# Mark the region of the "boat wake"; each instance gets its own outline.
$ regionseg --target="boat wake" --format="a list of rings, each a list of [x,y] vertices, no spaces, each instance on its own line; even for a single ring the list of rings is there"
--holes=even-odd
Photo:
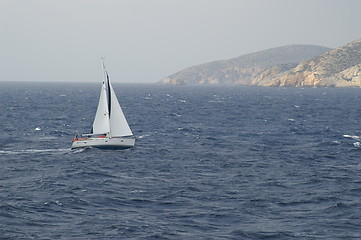
[[[65,148],[67,149],[35,149],[17,150],[0,150],[0,154],[9,155],[26,154],[30,154],[47,153],[64,153],[71,152],[71,149],[69,148]]]

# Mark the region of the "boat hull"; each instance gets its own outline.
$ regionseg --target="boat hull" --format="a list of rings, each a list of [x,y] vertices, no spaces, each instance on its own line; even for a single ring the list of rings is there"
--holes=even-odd
[[[111,148],[124,149],[134,147],[135,142],[135,138],[93,138],[89,138],[76,140],[73,142],[71,147],[72,149],[79,148],[93,147],[98,148]]]

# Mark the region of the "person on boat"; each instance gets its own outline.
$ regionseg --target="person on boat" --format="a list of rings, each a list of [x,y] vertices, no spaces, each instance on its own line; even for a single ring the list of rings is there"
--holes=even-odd
[[[71,141],[74,142],[79,140],[78,135],[75,135],[74,139]]]

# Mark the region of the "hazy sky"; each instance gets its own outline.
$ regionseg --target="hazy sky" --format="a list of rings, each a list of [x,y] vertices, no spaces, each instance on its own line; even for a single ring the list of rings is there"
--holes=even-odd
[[[95,82],[101,79],[100,57],[106,57],[106,63],[112,82],[154,82],[189,66],[222,59],[226,59],[274,47],[295,44],[312,44],[335,48],[357,39],[361,38],[361,0],[0,0],[0,81],[84,81]]]

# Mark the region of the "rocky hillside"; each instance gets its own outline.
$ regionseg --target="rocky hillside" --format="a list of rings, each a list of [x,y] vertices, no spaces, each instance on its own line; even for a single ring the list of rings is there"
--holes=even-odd
[[[292,86],[296,87],[303,86],[330,86],[341,87],[356,86],[361,87],[361,38],[344,46],[330,51],[305,62],[300,63],[294,68],[289,71],[278,75],[266,74],[261,78],[260,76],[254,80],[254,84],[268,86]]]
[[[245,55],[232,59],[212,62],[191,67],[176,73],[159,81],[162,83],[171,84],[230,84],[259,85],[272,85],[270,82],[273,78],[294,68],[301,62],[305,61],[331,50],[331,49],[323,47],[310,45],[290,45],[292,46],[287,46],[275,48]]]

